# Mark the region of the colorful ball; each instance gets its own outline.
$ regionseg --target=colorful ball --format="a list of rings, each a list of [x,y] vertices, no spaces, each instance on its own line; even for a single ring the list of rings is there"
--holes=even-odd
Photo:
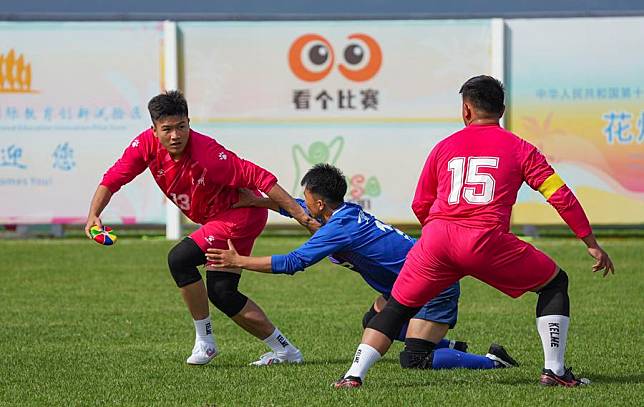
[[[112,232],[112,228],[107,226],[101,228],[97,226],[93,226],[90,230],[90,234],[94,241],[102,245],[112,245],[117,241],[117,236]]]

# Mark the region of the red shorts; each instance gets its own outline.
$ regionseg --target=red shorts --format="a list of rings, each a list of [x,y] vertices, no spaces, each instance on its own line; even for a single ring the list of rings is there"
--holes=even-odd
[[[221,213],[191,234],[190,237],[205,253],[208,248],[213,248],[228,249],[227,239],[231,239],[235,247],[239,254],[246,256],[250,255],[255,240],[263,230],[266,224],[268,216],[268,210],[264,208],[252,208],[240,208],[230,209]]]
[[[540,287],[552,278],[557,269],[556,263],[545,254],[512,234],[496,228],[490,229],[479,229],[461,226],[449,221],[433,220],[423,228],[421,237],[409,252],[405,263],[392,289],[392,296],[401,304],[412,307],[422,306],[452,284],[468,274],[514,298]]]

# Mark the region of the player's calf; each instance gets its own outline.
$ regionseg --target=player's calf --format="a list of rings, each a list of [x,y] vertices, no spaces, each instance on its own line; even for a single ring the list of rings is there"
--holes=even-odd
[[[231,318],[239,313],[244,307],[248,301],[247,297],[238,291],[238,286],[241,275],[236,273],[209,271],[207,273],[207,285],[208,297],[215,307]]]
[[[565,376],[564,358],[567,340],[567,335],[569,323],[569,314],[568,277],[564,270],[559,270],[557,276],[538,292],[538,299],[536,309],[536,321],[537,329],[541,339],[544,353],[544,368],[551,371],[558,376]]]

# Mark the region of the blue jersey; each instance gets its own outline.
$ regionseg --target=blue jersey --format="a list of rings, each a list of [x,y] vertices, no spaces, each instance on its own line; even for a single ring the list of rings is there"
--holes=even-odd
[[[272,256],[272,273],[281,273],[292,274],[316,263],[328,255],[332,262],[347,267],[360,274],[367,283],[377,291],[388,296],[396,279],[415,240],[397,229],[380,221],[356,204],[344,203],[316,233],[304,244],[289,254]],[[297,202],[306,209],[304,202],[298,198]]]

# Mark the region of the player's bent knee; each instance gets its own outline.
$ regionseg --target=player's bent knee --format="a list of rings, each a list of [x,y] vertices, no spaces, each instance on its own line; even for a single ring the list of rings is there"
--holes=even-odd
[[[213,305],[229,317],[235,316],[243,309],[249,299],[237,290],[240,278],[240,274],[215,271],[207,271],[207,280],[208,296]]]
[[[566,272],[562,269],[560,269],[556,277],[549,282],[546,286],[542,288],[539,292],[550,291],[554,290],[561,291],[567,291],[568,289],[569,280]]]
[[[374,305],[372,305],[369,310],[365,313],[363,317],[362,324],[363,328],[366,328],[368,324],[374,316],[378,314],[379,313],[375,310]]]
[[[433,351],[425,352],[414,352],[406,349],[401,352],[399,356],[400,364],[402,368],[417,369],[431,369],[433,365],[433,357],[434,353]]]
[[[556,277],[538,292],[538,296],[536,315],[538,317],[549,315],[558,315],[569,316],[569,303],[568,288],[569,282],[567,274],[562,268],[558,273]]]
[[[378,331],[385,335],[393,342],[397,337],[403,325],[413,316],[419,311],[420,307],[409,307],[399,303],[395,298],[391,297],[383,310],[372,318],[367,325],[367,327]]]
[[[180,288],[196,282],[202,278],[196,266],[205,262],[205,256],[197,244],[191,238],[186,238],[171,249],[168,255],[168,265],[173,278],[176,284]]]

